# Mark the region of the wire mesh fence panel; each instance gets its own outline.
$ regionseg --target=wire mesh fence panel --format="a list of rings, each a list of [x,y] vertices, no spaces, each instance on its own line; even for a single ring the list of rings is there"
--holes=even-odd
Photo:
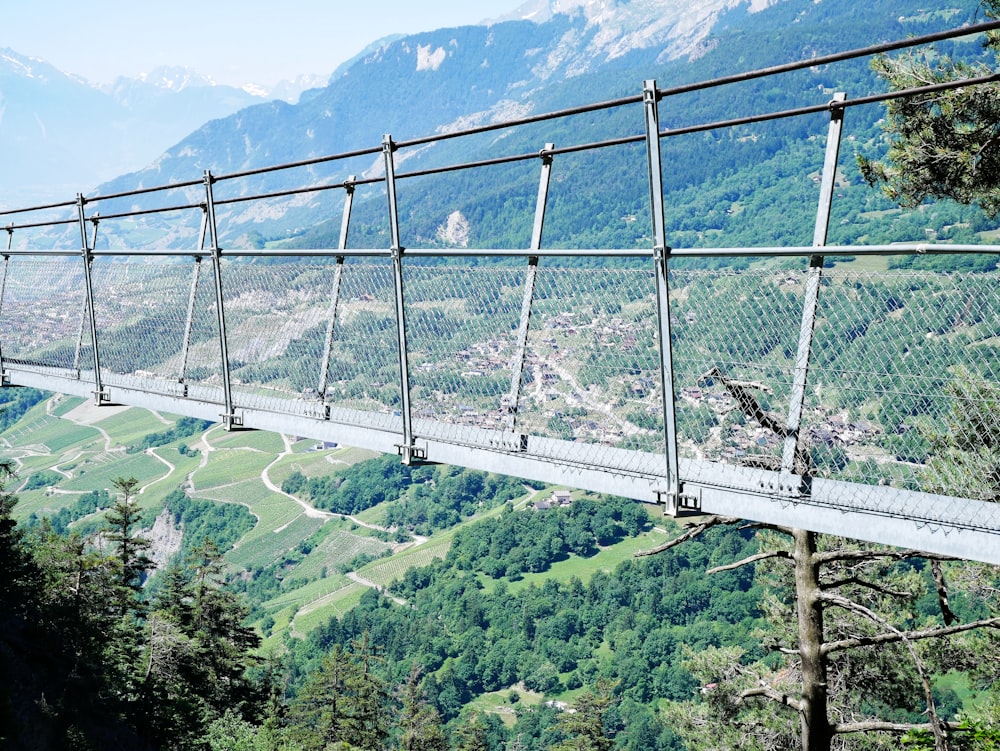
[[[663,453],[662,400],[653,273],[645,269],[565,268],[539,266],[516,420],[517,431],[561,440],[544,444],[551,457],[614,469],[640,469],[646,462],[637,452]]]
[[[81,334],[90,340],[90,330],[84,325],[86,295],[81,258],[11,256],[3,262],[6,269],[3,297],[0,301],[0,334],[3,344],[2,354],[5,361],[45,366],[75,371],[79,369],[79,346]]]
[[[395,307],[395,291],[390,261],[358,263],[349,262],[344,265],[333,333],[325,398],[332,419],[355,420],[354,411],[366,412],[365,423],[373,427],[400,431],[402,426],[398,337]]]
[[[787,423],[795,357],[802,315],[805,274],[798,270],[749,269],[745,270],[671,270],[670,277],[674,375],[679,452],[682,458],[699,459],[779,471]]]
[[[867,486],[889,486],[982,500],[1000,500],[1000,295],[994,274],[896,271],[873,273],[835,270],[825,274],[809,381],[806,422],[817,474]],[[858,504],[869,504],[863,488],[859,488]]]
[[[92,283],[102,374],[116,382],[155,392],[180,383],[182,375],[181,366],[191,282],[191,264],[174,260],[133,258],[126,261],[104,257],[93,260]]]
[[[184,302],[189,306],[190,314],[186,321],[187,346],[179,351],[170,365],[179,374],[190,396],[220,403],[223,401],[223,374],[214,267],[210,260],[200,260],[186,266],[189,277],[188,299]]]
[[[513,418],[509,409],[512,375],[517,354],[518,330],[527,271],[523,268],[499,267],[472,267],[410,266],[405,269],[404,281],[412,411],[415,419],[427,420],[423,432],[436,438],[463,440],[469,436],[460,429],[466,427],[509,432]]]
[[[298,413],[307,403],[318,404],[317,389],[335,267],[331,261],[297,259],[291,262],[262,264],[223,260],[222,270],[229,364],[233,381],[234,400],[239,407]]]

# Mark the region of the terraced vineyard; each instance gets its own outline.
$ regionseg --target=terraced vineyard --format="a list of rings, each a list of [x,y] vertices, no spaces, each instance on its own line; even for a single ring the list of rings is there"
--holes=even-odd
[[[256,622],[268,644],[276,644],[288,635],[300,637],[330,618],[340,616],[355,606],[371,586],[383,593],[408,570],[446,557],[456,531],[482,518],[499,515],[504,508],[497,506],[429,537],[409,536],[383,528],[390,500],[350,517],[323,511],[281,490],[282,483],[296,472],[311,478],[327,477],[377,455],[348,447],[325,448],[311,440],[254,431],[227,432],[215,424],[202,432],[142,451],[138,450],[147,436],[171,430],[180,418],[133,408],[97,408],[84,400],[53,396],[34,406],[19,422],[0,435],[2,458],[12,459],[18,467],[19,504],[15,512],[20,521],[72,508],[83,493],[113,487],[114,478],[135,476],[139,484],[138,500],[150,520],[161,511],[166,497],[181,487],[188,497],[218,504],[239,504],[252,514],[256,523],[224,555],[230,572],[241,579],[271,581],[267,595],[252,597]],[[608,569],[638,546],[655,543],[642,538],[623,551],[602,551],[586,561],[571,559],[553,569],[552,575],[587,578],[592,571]],[[525,488],[525,496],[514,501],[514,507],[522,507],[535,495]]]

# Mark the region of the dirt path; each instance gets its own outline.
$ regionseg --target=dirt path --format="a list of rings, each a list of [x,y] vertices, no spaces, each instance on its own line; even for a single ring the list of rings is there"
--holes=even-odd
[[[291,441],[287,435],[281,434],[285,449],[280,453],[261,471],[260,476],[262,483],[272,492],[281,495],[294,501],[302,508],[305,515],[310,518],[327,519],[334,518],[335,514],[317,509],[303,500],[284,491],[269,478],[269,470],[278,462],[285,457],[293,453]]]
[[[144,452],[157,459],[167,467],[167,472],[162,476],[147,483],[138,489],[138,493],[143,494],[147,488],[170,477],[176,470],[176,466],[163,457],[157,454],[153,448],[149,448]]]
[[[380,586],[362,577],[355,572],[347,572],[346,576],[354,582],[375,590],[400,605],[407,605],[406,600],[390,594]]]

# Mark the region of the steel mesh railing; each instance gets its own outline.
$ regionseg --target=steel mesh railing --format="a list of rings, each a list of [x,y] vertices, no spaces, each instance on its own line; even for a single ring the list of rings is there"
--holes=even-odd
[[[5,284],[2,316],[0,322],[4,360],[39,365],[66,371],[79,370],[81,338],[90,334],[82,329],[86,299],[82,278],[82,266],[79,260],[60,257],[13,256],[4,261]]]
[[[526,274],[524,266],[406,266],[405,283],[410,395],[419,438],[514,449],[519,435],[541,439],[521,450],[541,459],[626,473],[650,473],[663,465],[664,429],[653,275],[647,268],[595,268],[540,263],[523,353],[517,348]],[[898,504],[884,506],[880,487],[987,501],[997,500],[1000,445],[1000,296],[995,273],[835,270],[823,270],[799,440],[808,464],[794,470],[809,477],[851,482],[853,508],[876,513],[901,513]],[[231,261],[222,264],[235,408],[330,419],[398,432],[401,426],[398,339],[390,263],[299,258],[272,265]],[[805,280],[811,271],[786,267],[742,270],[678,270],[669,274],[677,440],[687,482],[712,482],[715,465],[728,465],[763,475],[781,470]],[[135,258],[126,261],[98,259],[92,268],[102,373],[107,384],[221,402],[219,349],[210,264]],[[10,258],[0,322],[4,364],[37,367],[85,380],[93,370],[79,258]],[[1000,529],[1000,505],[977,511],[976,524]],[[946,503],[930,512],[944,522],[951,514]],[[329,352],[326,387],[321,386],[324,352]],[[336,273],[342,276],[336,301],[331,296]],[[927,508],[902,509],[926,519]]]

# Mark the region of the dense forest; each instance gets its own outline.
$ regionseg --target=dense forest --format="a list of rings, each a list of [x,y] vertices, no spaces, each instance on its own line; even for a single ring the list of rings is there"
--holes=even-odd
[[[385,594],[369,589],[354,608],[300,638],[285,638],[279,648],[261,649],[261,633],[245,624],[258,593],[250,581],[227,577],[223,554],[240,537],[238,516],[175,491],[166,501],[169,512],[188,521],[185,549],[153,575],[134,480],[118,479],[111,498],[97,495],[107,512],[82,530],[40,520],[23,527],[13,522],[14,496],[3,496],[0,584],[3,749],[235,749],[287,751],[315,749],[701,749],[699,734],[714,713],[748,739],[795,737],[788,718],[757,705],[750,720],[726,708],[725,695],[749,675],[793,677],[779,649],[795,608],[788,578],[762,554],[777,543],[748,525],[708,525],[681,544],[582,578],[572,575],[522,583],[525,574],[548,572],[558,561],[582,560],[650,528],[652,520],[641,505],[619,498],[582,498],[565,507],[515,509],[509,501],[490,517],[458,529],[444,559],[409,569]],[[919,681],[930,674],[934,710],[956,728],[951,748],[987,749],[1000,738],[995,711],[995,636],[953,624],[996,625],[996,573],[972,564],[929,562],[913,552],[876,553],[874,570],[860,552],[873,549],[830,539],[821,548],[850,561],[839,582],[904,633],[949,626],[951,638],[911,661],[898,645],[858,645],[858,654],[835,664],[845,680],[837,706],[862,715],[881,714],[900,725],[920,726],[928,708]],[[379,459],[363,463],[341,485],[398,484],[398,467]],[[845,748],[898,748],[899,733],[856,735]],[[462,482],[485,502],[498,486],[481,475]],[[847,611],[844,633],[855,636],[868,630]],[[906,747],[922,749],[928,734],[913,730]],[[946,605],[939,596],[944,579],[958,583]],[[428,469],[407,478],[411,485],[427,486]],[[487,694],[502,699],[503,710],[479,702]],[[440,504],[457,492],[444,483]]]

